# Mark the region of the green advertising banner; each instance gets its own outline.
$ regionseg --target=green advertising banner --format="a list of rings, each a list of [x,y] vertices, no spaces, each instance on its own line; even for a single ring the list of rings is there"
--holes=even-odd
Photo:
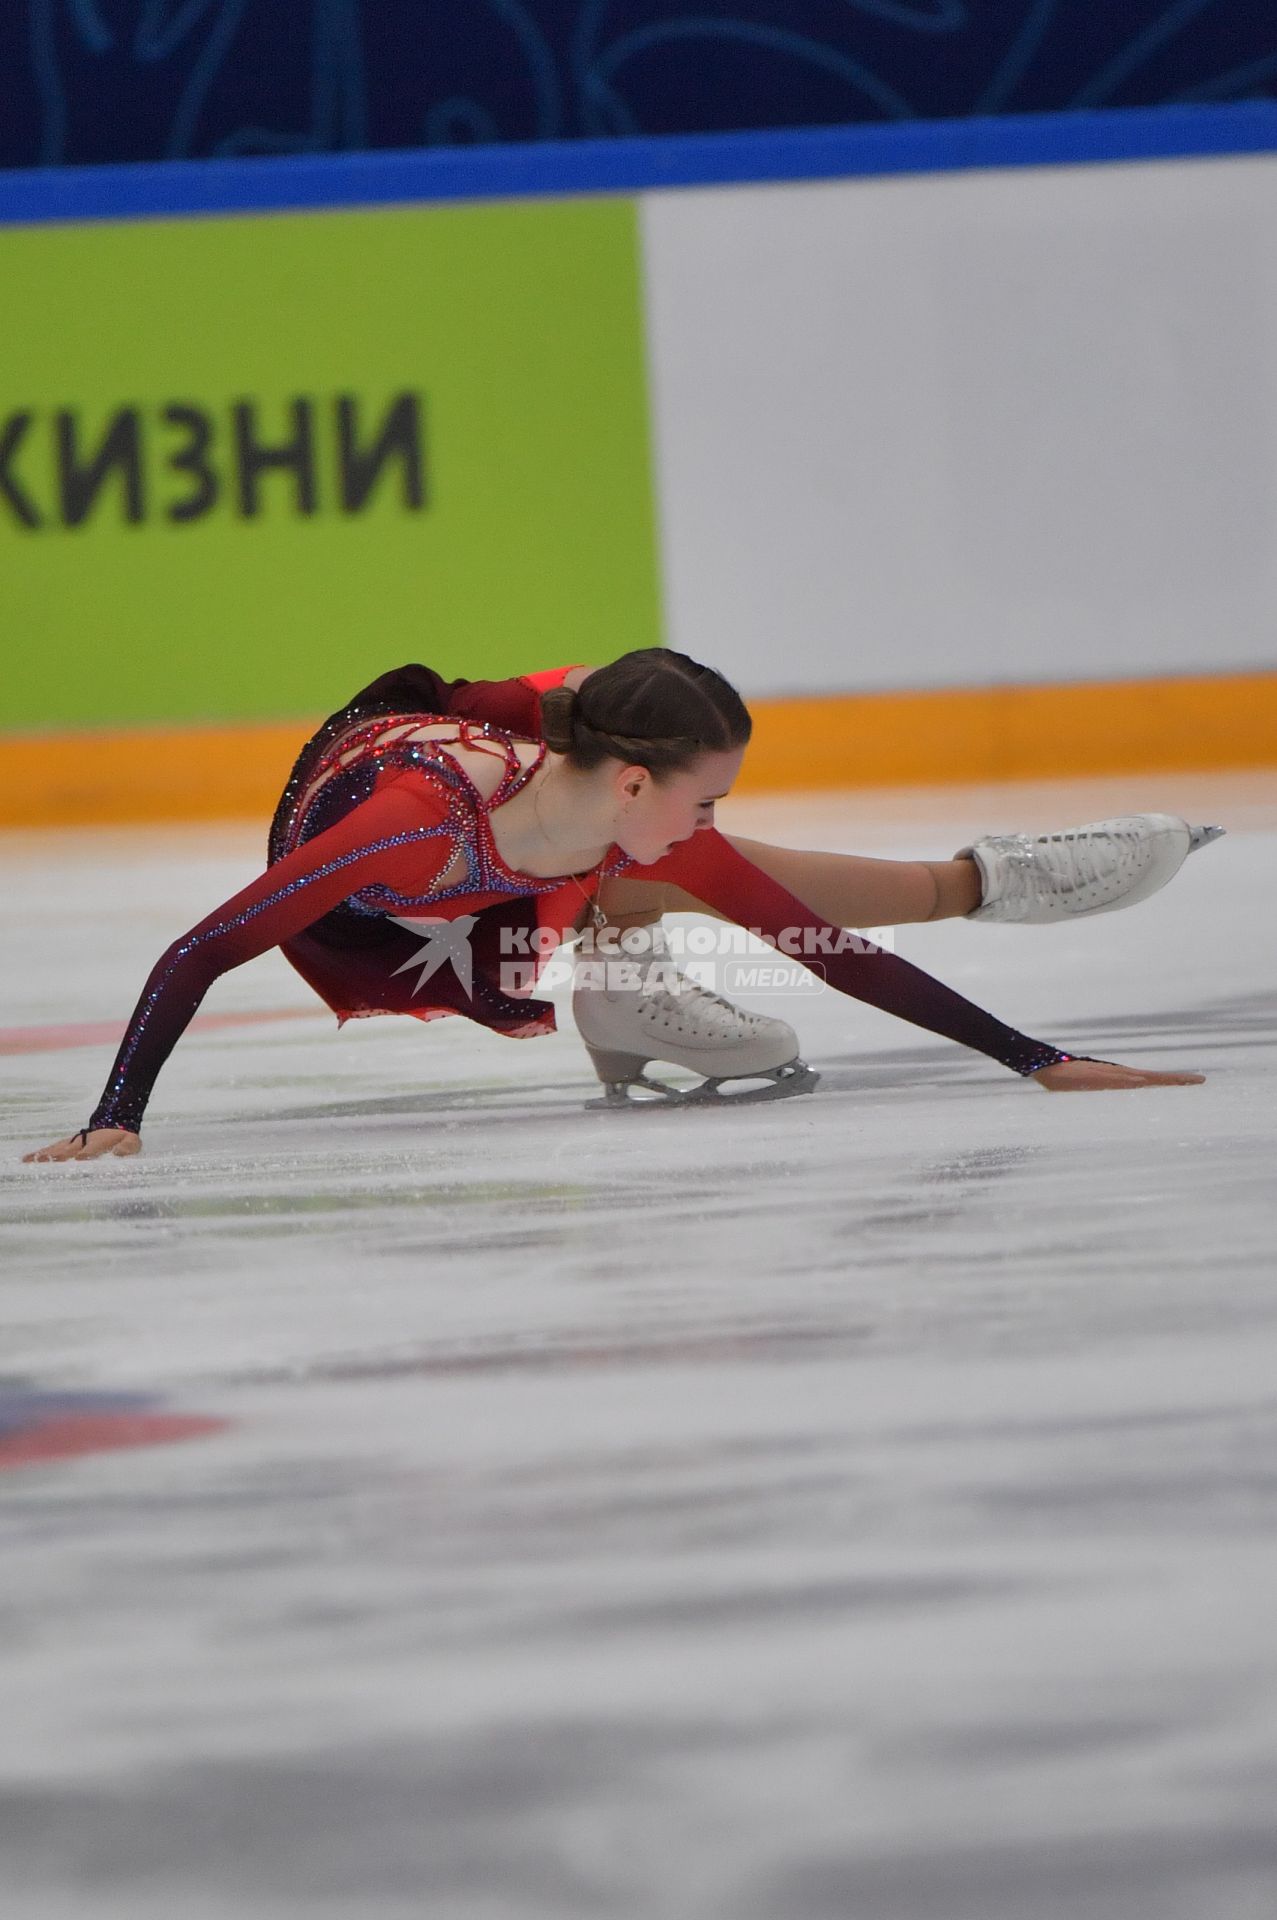
[[[0,610],[6,637],[0,728],[28,730],[287,717],[327,710],[386,667],[419,658],[449,674],[488,678],[564,661],[599,660],[660,640],[635,203],[601,198],[4,229],[0,238]]]

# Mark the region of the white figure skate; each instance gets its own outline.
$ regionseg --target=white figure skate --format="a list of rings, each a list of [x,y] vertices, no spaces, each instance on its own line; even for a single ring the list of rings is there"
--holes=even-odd
[[[982,876],[982,904],[967,915],[968,919],[1026,924],[1052,922],[1106,912],[1136,904],[1160,889],[1174,876],[1189,853],[1220,837],[1224,829],[1212,826],[1192,828],[1180,818],[1163,814],[1144,814],[1117,818],[1035,837],[1022,834],[986,837],[954,857],[974,857]]]
[[[572,1013],[605,1092],[602,1099],[586,1103],[591,1107],[612,1109],[656,1102],[669,1105],[732,1104],[778,1099],[812,1091],[820,1077],[800,1060],[797,1035],[784,1021],[743,1010],[680,973],[673,964],[661,927],[630,928],[621,945],[576,962]],[[697,1087],[684,1091],[647,1077],[643,1069],[655,1059],[707,1075]],[[764,1084],[724,1094],[724,1083],[737,1080],[760,1081]]]

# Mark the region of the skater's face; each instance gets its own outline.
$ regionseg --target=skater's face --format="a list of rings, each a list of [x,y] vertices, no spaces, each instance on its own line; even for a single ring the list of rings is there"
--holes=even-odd
[[[724,797],[739,774],[744,748],[723,752],[704,752],[688,768],[656,778],[649,770],[639,767],[623,768],[616,777],[618,820],[614,843],[641,865],[659,860],[698,831],[713,828],[715,802]]]

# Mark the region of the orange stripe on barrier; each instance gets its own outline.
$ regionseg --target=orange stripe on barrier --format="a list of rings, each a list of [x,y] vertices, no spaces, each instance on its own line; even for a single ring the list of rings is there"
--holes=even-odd
[[[298,752],[319,719],[264,725],[250,724],[39,736],[0,736],[0,826],[20,828],[253,818],[268,822]]]
[[[739,785],[739,791],[943,784],[1159,771],[1217,770],[1277,766],[1277,673],[848,694],[750,701],[756,728]],[[218,726],[40,737],[0,736],[0,827],[28,827],[257,818],[267,821],[299,748],[316,722],[302,720],[292,724]]]
[[[1167,679],[850,694],[750,702],[756,726],[739,784],[740,791],[1033,780],[1100,774],[1277,767],[1277,673]]]

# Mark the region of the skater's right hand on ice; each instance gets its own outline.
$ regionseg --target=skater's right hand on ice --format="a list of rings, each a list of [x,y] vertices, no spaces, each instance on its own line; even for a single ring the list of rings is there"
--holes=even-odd
[[[1031,1077],[1049,1091],[1127,1090],[1153,1086],[1192,1085],[1203,1083],[1205,1076],[1199,1073],[1149,1071],[1126,1067],[1113,1063],[1076,1058],[1038,1070]]]
[[[101,1128],[83,1131],[23,1156],[23,1163],[71,1160],[89,1160],[109,1155],[118,1157],[136,1154],[141,1151],[141,1140],[137,1133],[121,1128]]]

